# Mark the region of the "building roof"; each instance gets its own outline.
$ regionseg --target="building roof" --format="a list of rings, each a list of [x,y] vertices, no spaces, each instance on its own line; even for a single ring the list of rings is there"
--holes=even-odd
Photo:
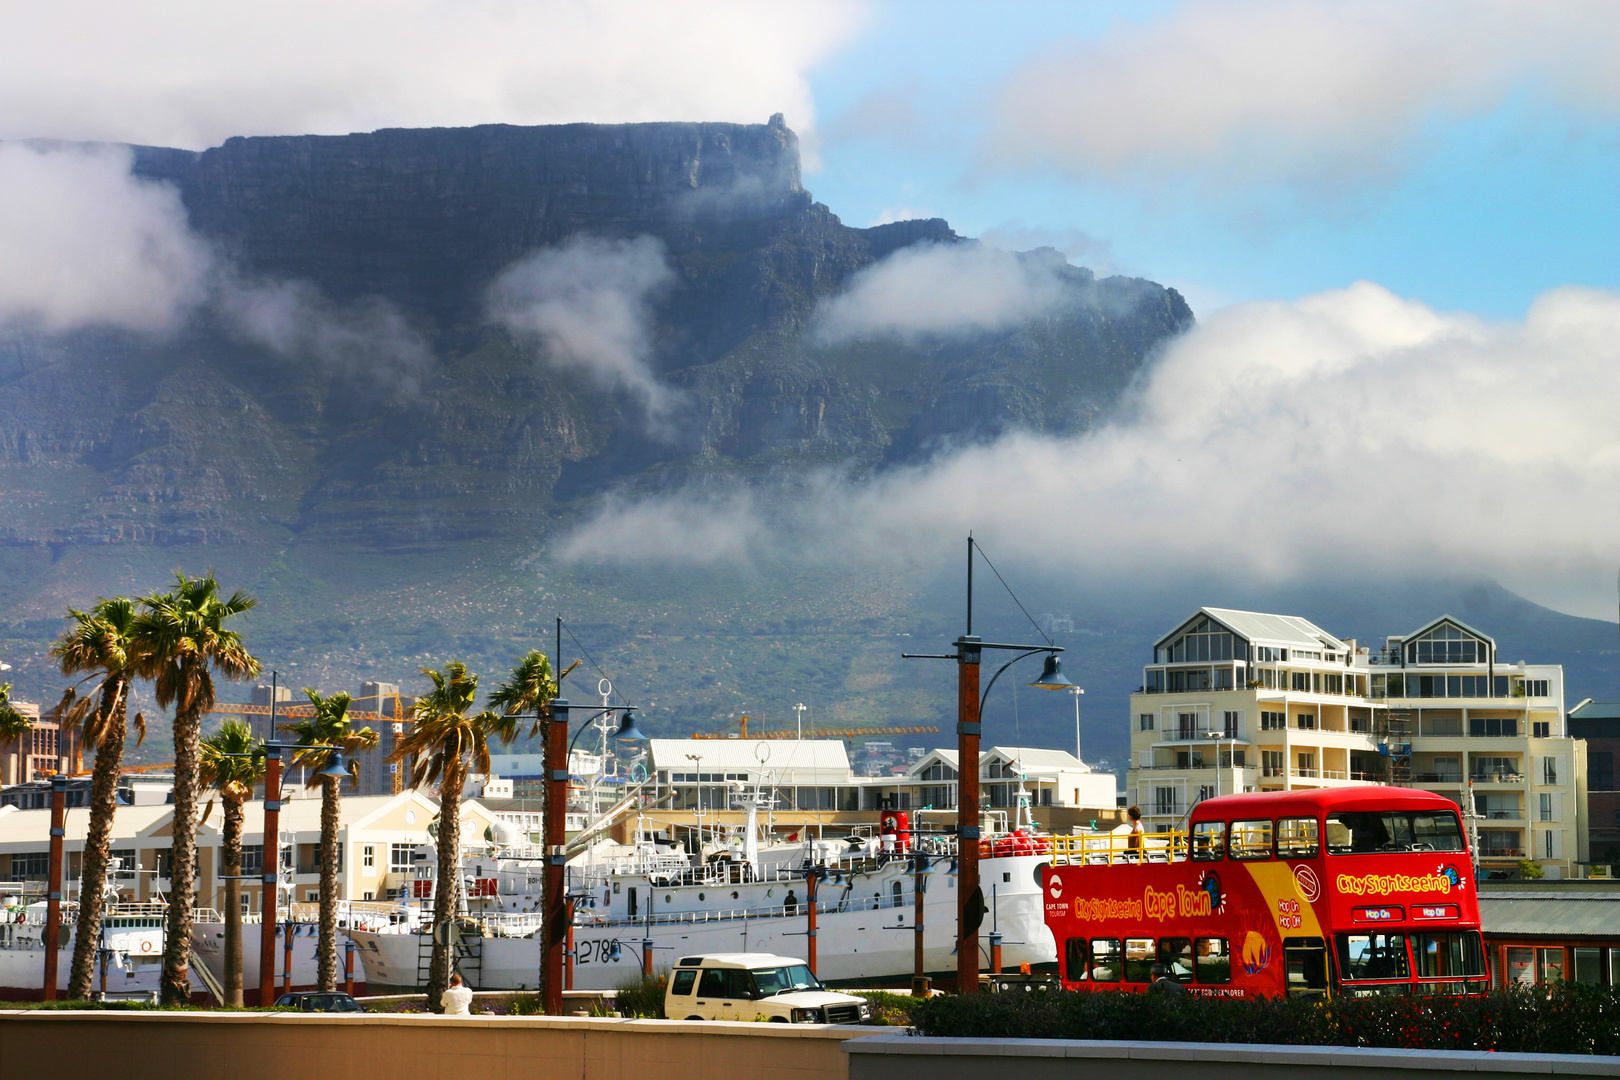
[[[1067,751],[1044,748],[994,746],[985,751],[984,756],[997,755],[1010,762],[1016,761],[1023,770],[1057,770],[1086,771],[1089,767]]]
[[[1596,702],[1588,697],[1570,710],[1568,714],[1570,720],[1620,720],[1620,702]]]
[[[1482,929],[1485,934],[1503,936],[1536,936],[1620,938],[1620,892],[1597,893],[1561,892],[1521,893],[1509,896],[1483,892],[1479,896]]]
[[[1337,649],[1345,648],[1344,642],[1302,617],[1209,607],[1201,607],[1198,613],[1213,619],[1249,641],[1279,642],[1318,648],[1323,647]],[[1169,633],[1160,638],[1155,644],[1162,645],[1181,631],[1189,620],[1185,620]]]
[[[1410,633],[1399,638],[1403,642],[1412,641],[1426,633],[1442,623],[1450,623],[1476,637],[1489,643],[1494,647],[1495,641],[1491,636],[1452,616],[1446,614],[1433,619]]]
[[[840,739],[760,740],[739,738],[692,740],[649,739],[650,756],[655,769],[674,771],[729,772],[804,771],[850,773],[851,768],[844,742]],[[688,761],[688,755],[698,756],[698,762]]]

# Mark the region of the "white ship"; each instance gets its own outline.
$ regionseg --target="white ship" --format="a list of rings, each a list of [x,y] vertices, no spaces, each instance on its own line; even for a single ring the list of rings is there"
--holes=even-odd
[[[148,997],[160,990],[167,911],[166,904],[107,904],[103,917],[92,989],[112,997]],[[42,997],[44,984],[46,903],[40,902],[0,912],[5,921],[0,924],[0,1000],[34,1000]],[[57,962],[57,989],[61,995],[68,989],[72,966],[77,916],[76,904],[64,904]],[[208,991],[195,972],[190,979],[194,1001]]]
[[[916,888],[923,888],[924,970],[935,975],[954,976],[957,910],[954,838],[919,835],[915,844],[866,836],[760,845],[756,814],[763,804],[757,793],[747,801],[749,825],[706,843],[702,857],[646,841],[629,848],[601,843],[571,861],[566,880],[575,911],[568,981],[574,989],[613,989],[637,977],[649,941],[655,970],[671,967],[680,957],[709,952],[763,952],[808,957],[809,874],[816,874],[817,976],[833,983],[902,981],[914,973]],[[465,852],[460,878],[463,913],[455,927],[457,969],[474,988],[492,990],[534,989],[540,970],[541,852],[508,847]],[[1002,968],[1055,963],[1056,947],[1043,918],[1039,875],[1049,841],[1000,821],[982,842],[981,879],[987,912],[981,932],[981,969],[989,970],[992,933],[1000,935]],[[424,983],[431,945],[425,912],[386,929],[351,928],[372,993],[415,988]],[[429,861],[418,872],[436,878]]]

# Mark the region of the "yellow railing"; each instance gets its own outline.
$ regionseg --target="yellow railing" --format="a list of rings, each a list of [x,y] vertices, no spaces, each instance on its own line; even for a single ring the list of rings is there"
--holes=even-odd
[[[1051,856],[1054,865],[1107,865],[1180,862],[1188,859],[1189,834],[1183,831],[1170,831],[1132,836],[1124,832],[1093,835],[1055,836],[1051,838]]]

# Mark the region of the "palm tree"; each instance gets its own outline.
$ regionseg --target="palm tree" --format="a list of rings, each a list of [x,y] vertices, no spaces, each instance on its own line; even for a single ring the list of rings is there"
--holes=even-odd
[[[65,692],[59,712],[63,728],[79,727],[84,745],[95,750],[87,837],[82,861],[77,929],[68,992],[70,999],[85,999],[90,996],[103,913],[118,784],[127,732],[127,709],[131,684],[138,675],[145,648],[136,628],[136,602],[127,598],[101,599],[89,612],[68,609],[71,625],[50,648],[65,676],[86,676]],[[81,696],[78,686],[100,675],[100,683]],[[144,739],[144,720],[137,714],[139,736]]]
[[[265,774],[265,758],[262,741],[253,736],[250,725],[237,721],[226,721],[216,733],[200,743],[199,784],[217,792],[223,805],[222,860],[226,881],[224,986],[227,1006],[243,1006],[243,970],[241,884],[245,803],[252,799],[256,785]],[[273,919],[265,919],[261,932],[269,933]],[[211,810],[211,802],[201,817],[206,821]]]
[[[307,786],[322,785],[318,958],[318,983],[321,991],[335,991],[337,979],[337,840],[340,823],[341,777],[311,775]],[[361,750],[376,748],[378,735],[370,728],[353,729],[347,713],[352,697],[342,691],[325,698],[307,687],[304,691],[314,710],[313,716],[299,723],[282,725],[282,730],[294,736],[297,743],[324,747],[299,751],[292,762],[318,771],[330,762],[335,750],[349,756]],[[358,773],[356,763],[349,761],[350,775]]]
[[[18,739],[32,730],[33,721],[20,713],[10,702],[11,683],[2,683],[0,687],[0,747]]]
[[[414,789],[437,781],[440,806],[437,835],[438,869],[433,923],[435,930],[453,920],[459,883],[459,806],[466,777],[471,768],[487,773],[490,767],[488,743],[491,734],[506,741],[515,727],[511,720],[489,710],[470,715],[476,696],[478,678],[459,661],[451,661],[443,672],[425,668],[421,672],[435,684],[431,693],[417,699],[412,708],[412,727],[389,756],[392,761],[412,760],[409,783]],[[449,980],[452,958],[449,948],[435,932],[427,988],[429,1008],[439,1012],[441,995]]]
[[[155,684],[155,697],[160,707],[174,706],[175,771],[170,890],[162,982],[163,1004],[189,1003],[187,962],[191,944],[192,909],[196,890],[195,847],[202,715],[215,705],[214,672],[234,680],[257,676],[261,666],[243,644],[239,634],[224,625],[231,618],[254,607],[257,601],[241,591],[221,600],[218,583],[211,574],[191,579],[181,572],[170,592],[146,598],[137,620],[137,633],[147,640],[150,651],[148,665]]]

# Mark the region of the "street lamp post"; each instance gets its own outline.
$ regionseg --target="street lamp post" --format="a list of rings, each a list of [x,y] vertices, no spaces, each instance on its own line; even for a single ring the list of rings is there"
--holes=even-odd
[[[1218,797],[1222,794],[1220,752],[1222,744],[1230,740],[1235,744],[1235,735],[1229,735],[1223,731],[1204,732],[1204,738],[1216,741],[1217,752],[1214,764],[1216,780],[1216,796]]]
[[[555,698],[550,703],[550,718],[546,724],[544,750],[544,874],[542,882],[542,983],[546,1013],[559,1016],[563,1010],[564,966],[570,920],[565,890],[567,789],[570,775],[568,766],[570,707],[567,699]],[[616,739],[645,741],[646,737],[635,725],[633,706],[606,706],[592,715],[591,721],[607,712],[620,711],[624,714]]]
[[[1042,675],[1030,685],[1045,689],[1064,690],[1075,685],[1063,675],[1057,654],[1065,650],[1052,644],[1037,646],[986,642],[972,632],[973,571],[976,543],[970,535],[968,539],[966,632],[953,642],[954,654],[902,654],[903,658],[951,659],[958,663],[958,693],[957,878],[958,904],[957,993],[970,994],[979,991],[979,930],[986,912],[979,868],[981,831],[979,765],[982,705],[998,678],[1017,661],[1039,653],[1047,654]],[[985,648],[1019,653],[1000,667],[980,694],[980,664]]]

